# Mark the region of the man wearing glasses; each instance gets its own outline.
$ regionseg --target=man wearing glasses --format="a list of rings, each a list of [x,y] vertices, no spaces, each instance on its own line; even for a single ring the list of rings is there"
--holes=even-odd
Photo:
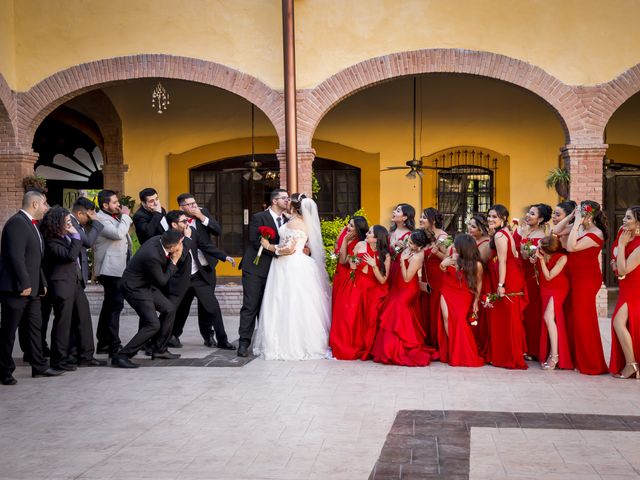
[[[238,356],[247,358],[249,348],[262,301],[270,266],[275,254],[264,249],[257,266],[254,262],[260,245],[259,227],[266,226],[273,228],[276,233],[275,238],[268,239],[271,244],[277,245],[280,240],[278,233],[279,228],[287,221],[283,214],[288,208],[290,199],[286,189],[275,189],[270,196],[271,204],[269,208],[252,216],[249,227],[249,243],[246,248],[240,267],[242,270],[243,302],[240,314]]]

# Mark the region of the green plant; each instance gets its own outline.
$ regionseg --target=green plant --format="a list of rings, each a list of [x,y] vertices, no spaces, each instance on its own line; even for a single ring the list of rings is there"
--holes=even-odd
[[[333,279],[337,264],[337,259],[334,250],[337,239],[343,229],[348,223],[352,216],[362,216],[366,218],[366,215],[363,209],[360,209],[351,216],[341,217],[337,217],[332,220],[321,220],[321,230],[326,257],[326,269],[330,279]]]
[[[569,172],[563,168],[557,167],[549,171],[546,180],[546,184],[547,188],[554,188],[560,197],[567,198],[569,194],[569,187],[571,179]]]
[[[315,200],[316,199],[318,194],[321,189],[321,187],[316,175],[315,171],[312,171],[312,196]]]
[[[132,212],[134,208],[136,203],[135,200],[131,197],[127,195],[123,195],[119,197],[119,201],[122,206],[128,207]]]
[[[36,174],[24,177],[22,181],[22,185],[25,192],[30,189],[36,189],[41,190],[46,193],[47,189],[46,185],[47,181],[45,177],[40,176]]]

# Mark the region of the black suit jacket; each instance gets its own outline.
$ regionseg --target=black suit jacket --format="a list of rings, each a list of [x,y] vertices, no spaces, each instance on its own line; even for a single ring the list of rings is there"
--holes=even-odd
[[[41,268],[42,264],[43,246],[36,230],[31,221],[23,212],[19,211],[7,221],[2,232],[0,244],[0,292],[18,294],[28,288],[32,289],[31,296],[35,297],[43,293],[47,285]]]
[[[163,290],[178,268],[167,258],[161,243],[160,236],[150,238],[144,245],[143,244],[129,262],[123,274],[123,284],[125,291],[131,298],[142,299],[152,299],[152,289]]]
[[[276,245],[280,242],[277,226],[270,212],[267,210],[257,213],[252,216],[249,227],[249,243],[246,249],[239,267],[245,272],[257,275],[264,278],[268,276],[271,261],[275,255],[274,252],[263,250],[258,266],[253,263],[257,255],[260,245],[260,240],[259,227],[264,226],[271,227],[276,233],[275,237],[270,239],[269,243]]]
[[[72,214],[71,219],[72,223],[80,235],[82,244],[80,255],[82,270],[84,284],[87,284],[90,274],[88,260],[87,249],[92,248],[101,231],[102,231],[104,227],[98,220],[91,222],[91,227],[87,229],[81,225],[77,219]]]
[[[132,217],[135,228],[136,234],[141,245],[153,237],[164,233],[165,229],[160,223],[167,213],[163,207],[161,212],[149,211],[141,206]]]
[[[211,215],[207,209],[203,208],[202,212],[209,220],[207,227],[200,220],[196,219],[189,225],[193,228],[194,226],[198,236],[198,240],[193,239],[203,253],[209,264],[214,271],[217,264],[218,260],[224,261],[226,257],[222,258],[218,255],[211,254],[200,247],[206,243],[207,243],[213,246],[211,236],[218,236],[222,234],[222,229],[220,225]]]
[[[45,240],[45,254],[43,262],[43,269],[52,293],[53,297],[66,298],[72,296],[75,292],[78,280],[82,281],[82,273],[81,268],[78,262],[82,248],[82,241],[79,239],[59,237]]]

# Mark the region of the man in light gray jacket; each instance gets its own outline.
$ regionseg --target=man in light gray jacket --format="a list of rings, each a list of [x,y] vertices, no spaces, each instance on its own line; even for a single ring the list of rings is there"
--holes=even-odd
[[[120,314],[124,306],[124,298],[121,290],[122,276],[128,260],[131,256],[131,239],[128,232],[132,222],[128,207],[120,205],[117,195],[112,190],[102,190],[97,197],[100,209],[95,218],[104,226],[94,245],[94,259],[96,276],[104,288],[104,298],[97,328],[97,353],[115,354],[121,347],[121,342],[119,336],[119,326]]]

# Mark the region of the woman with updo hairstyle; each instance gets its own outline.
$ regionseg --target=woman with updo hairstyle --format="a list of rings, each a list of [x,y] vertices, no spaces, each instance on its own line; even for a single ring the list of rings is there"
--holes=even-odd
[[[574,219],[572,215],[578,204],[572,200],[566,200],[559,203],[554,209],[552,213],[552,233],[558,237],[561,243],[563,249],[566,249],[566,244]]]
[[[541,300],[539,286],[539,273],[536,266],[537,262],[536,252],[539,241],[547,235],[547,227],[552,215],[552,209],[549,205],[540,203],[530,206],[525,216],[524,224],[520,225],[512,235],[518,247],[520,255],[520,261],[524,275],[527,298],[527,302],[523,312],[525,336],[527,343],[527,359],[530,360],[539,357],[540,336],[542,320]]]
[[[566,273],[567,255],[562,246],[558,237],[552,234],[540,240],[538,249],[536,253],[539,269],[540,292],[543,320],[540,338],[540,352],[541,368],[548,371],[558,368],[563,369],[573,369],[572,355],[569,345],[564,312],[564,305],[569,293],[569,281]]]
[[[493,252],[488,267],[491,284],[491,292],[500,296],[489,309],[489,341],[486,356],[486,361],[496,366],[512,369],[528,369],[524,358],[526,343],[523,326],[524,280],[519,259],[519,254],[514,240],[508,226],[509,211],[502,204],[491,206],[487,218],[490,230],[494,232],[490,244]]]
[[[334,357],[341,360],[352,360],[360,357],[361,351],[361,345],[362,333],[360,329],[360,322],[359,307],[362,291],[357,285],[356,277],[352,278],[349,257],[354,255],[354,249],[358,243],[363,241],[369,228],[366,218],[359,216],[354,216],[349,221],[338,239],[336,246],[339,254],[332,292],[332,319],[329,342]]]
[[[488,266],[492,253],[490,246],[490,241],[489,228],[485,214],[476,214],[470,218],[467,224],[467,232],[475,240],[483,267],[483,273],[481,289],[481,295],[485,295],[491,293],[491,285]],[[477,325],[472,330],[474,334],[479,354],[484,358],[486,354],[489,336],[489,323],[488,312],[486,308],[480,308],[477,314]]]
[[[440,290],[442,282],[442,272],[439,267],[442,260],[449,255],[442,241],[448,238],[447,232],[443,230],[444,222],[444,216],[436,208],[430,207],[423,210],[419,222],[420,228],[424,230],[433,241],[428,242],[425,252],[425,258],[422,270],[422,281],[424,285],[422,294],[423,302],[423,319],[426,331],[426,339],[427,345],[437,349],[438,345],[438,322],[440,307]]]
[[[607,220],[599,205],[596,201],[584,200],[571,215],[575,220],[567,240],[568,262],[568,274],[571,287],[570,298],[571,308],[568,315],[568,329],[575,367],[581,374],[598,375],[608,371],[604,356],[598,321],[596,298],[602,284],[602,275],[599,257],[607,237]]]
[[[440,298],[440,312],[438,326],[440,360],[452,366],[477,367],[484,365],[484,361],[479,354],[472,329],[470,321],[476,321],[479,308],[483,269],[475,239],[467,234],[461,234],[456,236],[454,243],[454,252],[441,262],[440,268],[443,272],[443,279]]]
[[[633,206],[626,211],[622,224],[623,233],[619,236],[612,253],[616,263],[616,269],[619,282],[619,297],[612,318],[612,344],[609,372],[617,378],[632,378],[640,379],[640,369],[637,362],[640,357],[640,206]]]
[[[436,352],[425,345],[425,334],[422,324],[420,309],[418,273],[422,266],[424,258],[424,248],[427,242],[426,235],[422,230],[415,230],[410,236],[406,247],[400,255],[400,267],[392,275],[396,275],[393,285],[381,310],[379,318],[379,330],[376,336],[371,352],[374,361],[380,363],[410,366],[427,366]]]

